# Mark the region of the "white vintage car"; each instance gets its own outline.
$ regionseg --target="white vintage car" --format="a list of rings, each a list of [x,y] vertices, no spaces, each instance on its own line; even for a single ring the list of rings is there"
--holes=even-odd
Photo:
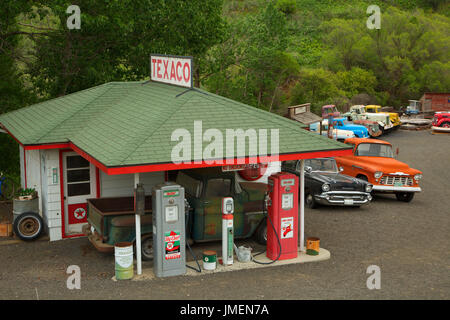
[[[364,105],[353,105],[348,112],[343,114],[342,116],[347,118],[352,121],[361,120],[366,120],[375,121],[378,123],[379,127],[382,132],[387,131],[394,128],[394,126],[390,119],[389,113],[373,113],[367,112]]]
[[[353,131],[348,130],[336,129],[332,129],[332,132],[333,138],[339,141],[343,141],[348,138],[352,138],[356,136],[355,135]],[[322,119],[322,135],[327,137],[328,133],[328,119],[324,119],[323,121]],[[315,133],[320,134],[320,123],[317,122],[310,125],[310,131]]]

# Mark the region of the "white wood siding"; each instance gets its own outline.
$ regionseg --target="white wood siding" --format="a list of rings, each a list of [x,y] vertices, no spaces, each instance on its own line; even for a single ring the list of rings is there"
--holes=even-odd
[[[21,188],[25,189],[25,176],[24,159],[24,150],[22,146],[20,144],[19,146],[20,166],[20,178]]]
[[[34,188],[37,192],[41,200],[42,191],[41,188],[41,165],[40,150],[25,150],[26,178],[26,188]],[[42,202],[43,201],[39,200],[39,212],[42,217]]]
[[[42,210],[48,233],[51,241],[54,241],[62,239],[62,232],[61,228],[62,224],[61,209],[60,176],[59,159],[59,150],[49,149],[51,150],[41,150],[41,172],[42,180]],[[56,167],[57,173],[57,183],[53,183],[53,174],[52,169]]]

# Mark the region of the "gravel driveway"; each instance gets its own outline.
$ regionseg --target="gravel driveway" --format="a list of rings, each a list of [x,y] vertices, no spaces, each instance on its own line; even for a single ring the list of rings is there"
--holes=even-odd
[[[321,208],[314,210],[306,209],[305,235],[321,237],[321,245],[331,251],[331,259],[323,262],[256,269],[193,277],[178,277],[144,281],[127,281],[115,282],[111,280],[114,274],[114,257],[96,252],[86,238],[66,240],[56,242],[38,241],[30,243],[0,244],[0,299],[212,299],[446,299],[450,299],[449,255],[450,225],[449,221],[450,205],[449,193],[450,169],[450,135],[433,135],[428,131],[404,131],[400,130],[382,138],[400,148],[399,160],[423,171],[422,193],[416,195],[411,203],[398,202],[393,195],[379,196],[369,206],[358,208]],[[70,290],[66,288],[66,270],[69,265],[79,265],[82,274],[81,290]],[[370,290],[366,288],[367,269],[372,264],[381,268],[381,290]]]

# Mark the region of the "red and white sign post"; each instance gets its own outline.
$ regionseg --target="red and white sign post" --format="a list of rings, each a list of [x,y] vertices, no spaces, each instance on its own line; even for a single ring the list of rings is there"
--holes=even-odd
[[[150,55],[150,72],[151,80],[153,81],[165,83],[189,88],[193,88],[193,80],[192,73],[193,61],[192,57],[187,57],[164,55]]]

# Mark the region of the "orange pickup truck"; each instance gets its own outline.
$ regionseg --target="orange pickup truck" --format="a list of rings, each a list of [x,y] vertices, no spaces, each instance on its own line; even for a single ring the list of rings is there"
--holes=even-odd
[[[368,181],[373,185],[373,192],[388,193],[394,193],[399,201],[409,202],[413,199],[415,192],[420,192],[419,181],[422,177],[422,172],[418,170],[411,168],[406,164],[398,160],[394,159],[394,153],[392,149],[392,145],[388,142],[377,139],[355,138],[348,138],[343,142],[353,146],[353,155],[347,156],[335,157],[338,167],[342,168],[344,174]]]

